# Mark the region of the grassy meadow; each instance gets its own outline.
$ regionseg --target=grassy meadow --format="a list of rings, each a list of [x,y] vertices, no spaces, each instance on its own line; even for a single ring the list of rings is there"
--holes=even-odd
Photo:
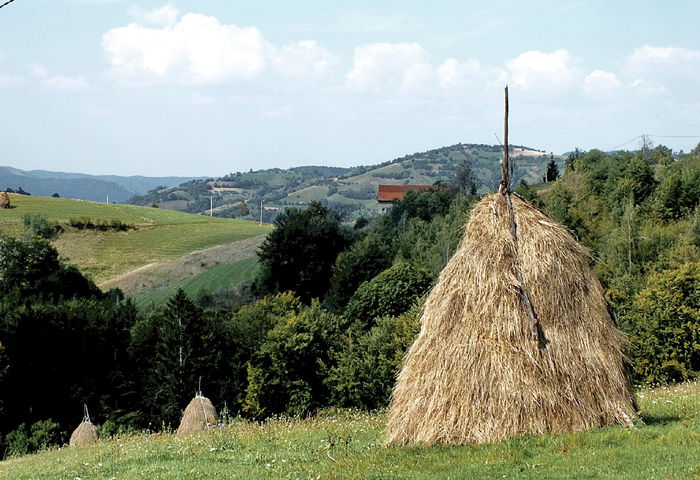
[[[228,289],[253,281],[257,273],[259,264],[256,257],[250,257],[233,263],[217,265],[202,273],[183,280],[171,283],[163,287],[149,291],[135,297],[135,302],[138,307],[145,309],[162,306],[176,293],[178,289],[182,289],[191,299],[202,293],[209,294]]]
[[[134,434],[102,441],[91,447],[54,449],[0,462],[0,479],[14,480],[63,479],[208,479],[212,478],[371,479],[541,479],[700,479],[700,385],[696,382],[669,387],[640,389],[638,396],[642,414],[636,431],[619,426],[578,433],[521,437],[497,444],[476,446],[382,447],[385,414],[342,411],[332,411],[307,419],[278,418],[262,423],[232,420],[222,429],[187,438],[177,438],[168,433],[150,434]]]
[[[38,214],[65,227],[65,232],[53,242],[61,255],[99,283],[150,264],[174,259],[192,252],[265,234],[270,230],[271,226],[248,221],[203,216],[147,207],[118,204],[110,204],[54,198],[27,196],[10,194],[11,209],[0,210],[0,233],[17,234],[21,231],[24,214]],[[135,226],[135,230],[121,231],[78,230],[67,225],[70,219],[83,219],[108,222],[115,220]]]

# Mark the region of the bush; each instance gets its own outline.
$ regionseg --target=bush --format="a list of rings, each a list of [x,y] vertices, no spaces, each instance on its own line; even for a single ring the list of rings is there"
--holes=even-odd
[[[385,316],[397,316],[407,311],[419,297],[426,293],[432,283],[428,274],[424,270],[419,269],[408,263],[400,262],[381,273],[368,282],[364,282],[357,290],[350,300],[346,309],[346,316],[358,324],[363,331],[374,325],[374,318]]]
[[[377,324],[359,338],[349,335],[343,349],[338,356],[337,365],[332,370],[326,382],[331,392],[331,402],[336,406],[372,409],[383,407],[387,405],[405,352],[413,342],[419,330],[419,309],[414,307],[411,311],[397,317],[385,317],[378,319]]]
[[[49,419],[35,422],[29,429],[24,422],[15,430],[7,434],[6,441],[6,447],[8,455],[22,455],[53,446],[60,445],[62,434],[59,424]]]
[[[26,231],[38,237],[50,240],[59,236],[64,230],[58,223],[48,220],[45,216],[40,215],[24,214],[23,221]]]
[[[686,380],[699,377],[700,371],[700,263],[692,262],[673,270],[652,274],[646,286],[636,297],[627,323],[631,326],[630,356],[633,363],[635,379],[639,381],[655,383]]]
[[[332,352],[337,349],[341,333],[346,330],[342,318],[326,313],[315,300],[311,306],[297,314],[293,313],[281,319],[279,323],[267,333],[266,338],[248,364],[248,383],[243,410],[250,417],[260,419],[277,414],[300,416],[311,412],[328,403],[329,393],[324,382],[332,357]]]

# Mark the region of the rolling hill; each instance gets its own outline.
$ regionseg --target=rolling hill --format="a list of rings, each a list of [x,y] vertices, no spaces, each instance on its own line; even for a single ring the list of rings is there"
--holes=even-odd
[[[464,162],[468,162],[480,183],[480,193],[496,189],[500,178],[500,159],[503,147],[486,145],[458,144],[452,146],[406,156],[377,165],[350,168],[316,167],[312,166],[231,173],[221,178],[186,182],[176,187],[157,189],[131,199],[130,203],[141,205],[156,204],[163,208],[196,213],[208,213],[211,204],[215,216],[259,219],[261,206],[263,221],[271,221],[284,207],[303,206],[314,200],[324,201],[340,210],[349,220],[360,215],[373,216],[379,213],[376,197],[377,185],[382,184],[417,184],[452,183],[456,166]],[[564,157],[520,146],[511,146],[511,155],[515,163],[514,181],[517,185],[521,178],[532,184],[540,181],[546,170],[546,164],[553,158],[562,170]]]
[[[125,202],[135,195],[143,194],[156,187],[178,185],[192,179],[187,177],[155,177],[133,176],[99,175],[92,175],[77,173],[56,172],[43,170],[34,170],[28,171],[6,166],[0,166],[0,188],[4,190],[10,188],[16,191],[19,187],[35,196],[51,196],[57,193],[60,197],[96,201],[106,201],[108,195],[111,202]]]
[[[77,266],[104,289],[117,287],[134,296],[176,284],[186,287],[193,285],[188,293],[199,294],[199,289],[212,294],[211,288],[227,288],[233,286],[231,282],[221,281],[217,284],[205,282],[210,269],[250,259],[255,260],[256,247],[271,227],[246,220],[221,218],[190,214],[162,209],[129,205],[111,204],[10,194],[11,209],[0,210],[0,233],[14,235],[22,231],[24,214],[41,215],[60,224],[65,230],[53,243],[63,258]],[[104,231],[74,227],[88,220],[95,225],[117,222],[128,227],[125,231],[108,229]],[[246,271],[238,273],[234,267],[229,267],[229,273],[236,278],[247,281],[256,267],[255,261],[238,265]],[[201,282],[187,283],[201,275]]]

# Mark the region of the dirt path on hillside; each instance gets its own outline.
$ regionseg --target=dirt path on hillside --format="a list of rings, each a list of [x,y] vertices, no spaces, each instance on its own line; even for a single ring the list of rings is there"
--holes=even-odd
[[[135,296],[200,274],[220,264],[228,264],[254,256],[259,246],[265,239],[265,235],[261,235],[234,242],[216,246],[202,250],[196,251],[174,260],[148,264],[98,284],[102,291],[117,287],[129,296]]]

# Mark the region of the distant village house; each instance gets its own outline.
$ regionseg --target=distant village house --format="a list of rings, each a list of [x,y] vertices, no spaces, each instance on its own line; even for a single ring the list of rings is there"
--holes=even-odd
[[[380,211],[385,212],[390,208],[393,201],[402,199],[409,190],[416,191],[425,191],[435,187],[432,185],[383,185],[378,185],[377,200],[380,206]]]

